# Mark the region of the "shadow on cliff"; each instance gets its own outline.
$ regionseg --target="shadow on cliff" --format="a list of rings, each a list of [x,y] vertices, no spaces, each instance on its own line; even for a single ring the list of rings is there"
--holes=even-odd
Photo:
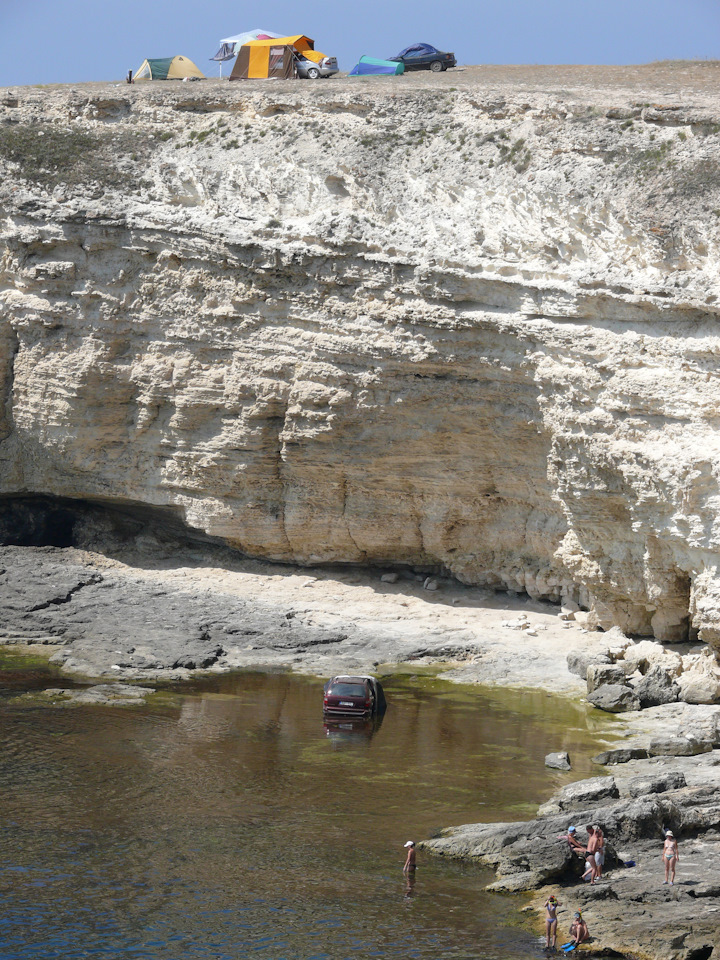
[[[395,563],[358,566],[349,564],[304,566],[249,556],[187,525],[175,509],[127,502],[120,506],[114,502],[26,494],[0,497],[0,546],[72,548],[97,554],[145,570],[173,570],[181,567],[210,568],[248,572],[261,576],[296,575],[301,572],[312,578],[364,582],[380,595],[407,595],[437,606],[498,608],[511,612],[528,612],[528,603],[545,613],[552,605],[547,601],[531,601],[527,595],[510,596],[503,591],[495,596],[488,590],[478,597],[477,588],[468,588],[446,575],[438,566],[399,565]],[[445,581],[441,591],[423,589],[425,581],[439,576]],[[394,581],[381,582],[380,573],[392,571]]]

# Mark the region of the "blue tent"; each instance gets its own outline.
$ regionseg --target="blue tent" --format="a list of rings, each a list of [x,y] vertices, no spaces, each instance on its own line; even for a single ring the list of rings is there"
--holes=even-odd
[[[431,45],[424,43],[415,43],[401,51],[397,56],[397,58],[405,57],[411,54],[415,56],[427,54],[430,55],[438,52],[436,48]]]
[[[404,71],[404,64],[400,62],[396,62],[378,59],[362,56],[359,61],[350,72],[348,76],[387,75],[401,75]]]

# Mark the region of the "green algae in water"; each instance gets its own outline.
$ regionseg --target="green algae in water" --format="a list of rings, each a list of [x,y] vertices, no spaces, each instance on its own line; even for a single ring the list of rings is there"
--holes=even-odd
[[[15,672],[25,672],[33,670],[45,670],[51,676],[59,675],[59,669],[48,662],[49,657],[55,652],[55,647],[45,648],[46,652],[41,653],[31,652],[32,648],[0,645],[0,671]]]

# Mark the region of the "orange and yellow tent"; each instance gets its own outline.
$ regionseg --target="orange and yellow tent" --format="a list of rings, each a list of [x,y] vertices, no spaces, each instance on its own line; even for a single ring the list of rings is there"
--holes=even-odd
[[[229,80],[246,79],[256,79],[272,77],[286,78],[295,77],[293,51],[300,53],[308,59],[319,62],[324,58],[325,54],[314,50],[314,41],[303,35],[295,35],[270,39],[253,40],[241,46],[230,76]]]

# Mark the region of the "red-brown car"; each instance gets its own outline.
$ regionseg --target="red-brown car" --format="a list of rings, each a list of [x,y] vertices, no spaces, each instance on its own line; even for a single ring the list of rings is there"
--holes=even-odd
[[[367,717],[383,713],[387,707],[382,685],[374,676],[335,676],[324,685],[323,710],[324,716]]]

